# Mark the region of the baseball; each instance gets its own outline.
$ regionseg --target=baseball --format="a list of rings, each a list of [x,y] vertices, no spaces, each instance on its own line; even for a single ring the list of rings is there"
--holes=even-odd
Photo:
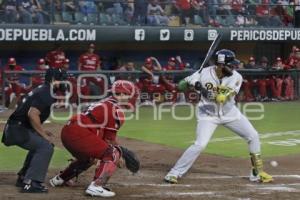
[[[226,100],[226,96],[221,94],[220,94],[216,96],[216,101],[219,103],[224,103]]]
[[[278,166],[278,162],[276,161],[272,161],[270,162],[271,166],[276,167]]]

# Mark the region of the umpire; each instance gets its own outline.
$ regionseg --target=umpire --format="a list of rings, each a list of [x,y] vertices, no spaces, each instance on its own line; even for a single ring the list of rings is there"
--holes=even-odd
[[[22,187],[21,192],[28,193],[45,193],[49,190],[43,185],[54,149],[53,140],[53,134],[42,127],[43,122],[49,117],[52,104],[56,101],[53,94],[57,91],[66,89],[62,81],[66,80],[67,76],[66,72],[60,69],[55,69],[51,68],[46,71],[45,78],[45,83],[28,93],[18,105],[16,109],[9,118],[5,126],[2,141],[6,146],[16,145],[29,151],[22,168],[18,173],[18,178],[16,184],[17,187]]]

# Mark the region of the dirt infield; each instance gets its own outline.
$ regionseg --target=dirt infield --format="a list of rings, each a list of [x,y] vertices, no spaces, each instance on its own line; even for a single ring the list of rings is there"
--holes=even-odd
[[[119,169],[109,182],[108,186],[117,193],[117,196],[111,199],[120,199],[124,200],[137,199],[195,199],[250,200],[283,199],[300,200],[300,156],[293,156],[273,158],[268,158],[265,162],[265,169],[275,176],[275,183],[267,184],[250,183],[246,177],[249,173],[249,169],[250,161],[246,159],[235,159],[203,154],[197,161],[187,175],[181,179],[179,184],[175,185],[166,184],[162,180],[164,176],[181,154],[182,150],[125,138],[120,138],[121,143],[133,150],[137,152],[141,160],[142,166],[141,171],[135,175],[130,174],[126,169]],[[73,200],[90,199],[90,197],[85,196],[84,190],[91,180],[93,176],[93,172],[94,168],[91,169],[79,177],[78,181],[74,187],[50,188],[49,194],[21,194],[14,185],[16,177],[15,173],[0,173],[0,200],[27,199],[42,199],[46,200],[55,199]],[[45,124],[51,130],[55,130],[59,134],[61,125],[55,124]],[[268,163],[272,160],[276,160],[280,165],[274,168]],[[48,177],[55,175],[60,169],[55,170],[49,170]],[[61,146],[59,139],[57,139],[57,146]],[[0,125],[1,131],[3,125]]]

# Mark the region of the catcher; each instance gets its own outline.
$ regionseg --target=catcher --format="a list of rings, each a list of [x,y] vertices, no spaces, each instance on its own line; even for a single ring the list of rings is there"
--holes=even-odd
[[[168,173],[165,177],[164,180],[169,183],[177,183],[179,178],[183,176],[191,167],[203,150],[204,150],[218,125],[223,125],[228,128],[247,141],[251,159],[252,167],[249,179],[251,181],[267,183],[273,181],[273,177],[265,172],[263,169],[263,162],[261,158],[261,147],[258,133],[249,121],[238,109],[235,105],[234,97],[239,92],[242,82],[242,77],[234,68],[238,60],[235,59],[235,55],[231,50],[223,49],[216,53],[216,66],[212,66],[205,68],[199,73],[197,72],[181,81],[179,84],[179,90],[183,90],[191,85],[201,92],[201,98],[199,105],[197,116],[197,121],[196,140],[183,154],[172,169]]]
[[[123,124],[125,116],[122,110],[123,106],[128,106],[131,99],[135,99],[138,92],[132,82],[120,80],[113,83],[111,91],[112,95],[105,99],[97,103],[90,106],[87,111],[73,116],[63,128],[61,132],[61,136],[62,142],[66,149],[76,158],[67,168],[50,180],[50,184],[54,187],[68,184],[70,180],[89,168],[93,165],[97,164],[93,180],[85,191],[88,195],[104,197],[110,197],[115,196],[115,193],[104,187],[109,179],[114,173],[118,167],[121,167],[125,160],[126,167],[135,174],[139,169],[140,164],[134,153],[127,149],[118,145],[116,136],[119,129]]]

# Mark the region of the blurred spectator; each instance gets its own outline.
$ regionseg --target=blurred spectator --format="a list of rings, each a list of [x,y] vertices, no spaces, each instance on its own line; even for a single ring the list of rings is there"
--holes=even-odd
[[[208,20],[209,22],[208,16],[208,12],[206,2],[205,0],[192,0],[191,3],[191,4],[193,8],[193,14],[195,15],[199,15],[203,21],[204,25],[208,25]]]
[[[136,71],[135,68],[135,63],[133,61],[129,61],[127,62],[122,66],[118,69],[118,71],[123,72],[132,72]],[[125,73],[124,75],[120,75],[115,79],[120,80],[120,79],[124,80],[128,80],[135,83],[136,82],[136,78],[134,74],[129,74]]]
[[[294,91],[294,81],[290,75],[287,75],[284,79],[285,88],[284,93],[284,99],[287,100],[294,100],[295,96]]]
[[[17,6],[18,4],[17,0],[4,0],[2,4],[4,8],[5,12],[5,22],[8,23],[16,23],[18,21],[19,15],[17,10]]]
[[[286,62],[286,69],[300,69],[300,50],[299,48],[295,48],[290,55],[290,56]]]
[[[97,8],[95,4],[94,0],[79,0],[78,6],[79,4],[79,10],[82,14],[87,15],[92,13],[96,13],[97,12]]]
[[[78,70],[81,71],[94,71],[96,74],[96,71],[100,71],[101,69],[101,60],[99,56],[95,53],[95,49],[96,47],[93,43],[89,44],[87,52],[81,54],[78,63]],[[91,76],[83,79],[83,84],[88,86],[89,90],[88,92],[90,96],[92,94],[96,95],[103,94],[105,87],[104,89],[105,84],[103,78],[98,76]]]
[[[36,74],[32,76],[32,88],[35,88],[40,85],[44,83],[44,74],[42,73],[38,74]],[[37,65],[35,69],[36,70],[38,71],[45,72],[49,67],[46,63],[45,59],[41,58],[40,58],[37,63]]]
[[[300,27],[300,0],[294,0],[294,13],[295,23],[295,27],[298,28]]]
[[[218,6],[219,8],[218,1],[219,0],[212,0],[207,2],[208,11],[210,19],[208,20],[215,20],[216,18],[217,12]]]
[[[121,15],[123,15],[123,8],[120,2],[115,2],[117,3],[112,3],[112,7],[106,9],[106,12],[111,15],[123,16]]]
[[[30,90],[25,84],[20,82],[20,74],[14,73],[10,73],[12,74],[6,74],[6,81],[8,84],[8,88],[10,88],[5,91],[6,92],[5,96],[8,97],[7,101],[8,99],[7,105],[14,104],[13,106],[17,103],[21,96],[21,94],[26,94]],[[4,70],[7,71],[24,71],[24,68],[16,63],[16,59],[12,57],[8,60],[6,67],[5,65]]]
[[[61,7],[62,11],[67,12],[74,12],[78,10],[79,6],[79,4],[77,3],[81,2],[82,4],[82,1],[72,0],[62,0],[61,3]]]
[[[243,0],[232,0],[231,3],[232,11],[231,11],[233,15],[244,15],[244,11],[245,11],[244,5],[245,1]]]
[[[63,51],[61,46],[56,46],[53,51],[48,52],[45,58],[47,66],[48,65],[50,66],[48,67],[55,68],[61,68],[63,64],[63,63],[66,58],[64,51]]]
[[[38,24],[44,24],[44,21],[43,16],[41,13],[41,9],[42,9],[39,4],[34,4],[33,0],[18,0],[18,7],[20,15],[21,22],[25,24],[31,24],[34,22]]]
[[[221,16],[230,15],[232,15],[232,11],[231,13],[232,8],[231,5],[232,1],[230,0],[219,0],[218,14]]]
[[[163,16],[165,15],[164,11],[160,5],[159,4],[158,0],[150,0],[152,1],[148,4],[147,11],[147,21],[148,25],[167,25],[168,23],[168,18],[167,16]]]
[[[256,12],[258,24],[260,26],[267,27],[282,26],[283,24],[280,19],[277,13],[270,13],[270,4],[269,0],[262,0],[262,4],[261,4],[256,7]]]
[[[124,4],[124,12],[125,20],[129,23],[131,23],[133,19],[135,9],[134,0],[128,0],[126,4]]]
[[[248,61],[249,62],[245,65],[245,69],[257,69],[258,67],[256,64],[255,58],[252,56],[251,56]]]
[[[176,0],[176,2],[175,6],[177,9],[180,15],[181,21],[182,24],[189,25],[190,23],[191,13],[192,15],[191,8],[191,4],[190,0]]]
[[[139,25],[144,25],[146,24],[147,6],[148,8],[147,4],[147,0],[135,0],[134,3],[134,8],[133,23]]]
[[[45,24],[49,24],[51,21],[52,4],[52,0],[39,0],[39,2],[41,9],[41,13],[43,16]],[[55,9],[54,10],[55,12]]]
[[[269,67],[269,62],[267,57],[263,56],[262,55],[260,62],[259,68],[261,69],[268,70],[270,66]]]
[[[277,57],[275,62],[274,63],[272,67],[273,70],[283,70],[285,67],[284,63],[282,61],[281,57]]]
[[[144,64],[141,68],[144,73],[140,76],[138,84],[137,84],[142,94],[141,99],[142,101],[146,100],[150,100],[151,101],[155,99],[160,102],[162,96],[163,96],[165,89],[162,85],[158,83],[159,79],[159,77],[154,75],[155,70],[156,71],[161,71],[162,69],[161,65],[158,60],[154,57],[147,57]],[[154,96],[157,95],[159,96]]]

